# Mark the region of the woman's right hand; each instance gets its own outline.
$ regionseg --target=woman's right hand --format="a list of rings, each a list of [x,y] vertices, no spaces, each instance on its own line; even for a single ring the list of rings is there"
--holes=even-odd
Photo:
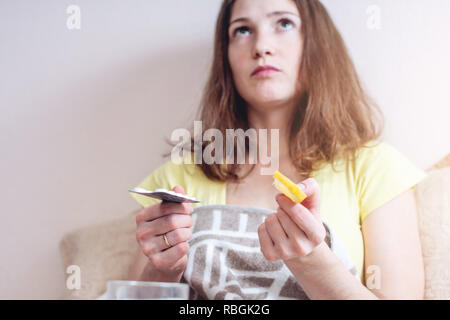
[[[143,209],[137,214],[136,219],[137,229],[136,234],[136,238],[144,255],[148,257],[148,262],[140,278],[150,281],[173,282],[179,282],[186,267],[188,260],[187,254],[189,249],[188,241],[192,235],[191,227],[193,222],[190,214],[193,212],[192,203],[178,203],[162,202]],[[184,189],[180,186],[176,186],[172,190],[179,193],[185,194]],[[165,243],[164,234],[169,242],[170,247]]]

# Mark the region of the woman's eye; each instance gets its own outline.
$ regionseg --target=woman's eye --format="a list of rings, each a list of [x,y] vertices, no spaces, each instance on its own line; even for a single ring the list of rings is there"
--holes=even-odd
[[[289,28],[284,28],[282,29],[287,30],[293,27],[293,25],[291,21],[287,19],[283,19],[278,22],[282,23],[280,24],[285,26],[288,25],[292,26]]]
[[[249,30],[248,27],[247,27],[243,26],[245,27],[240,27],[236,29],[235,30],[233,34],[234,36],[238,35],[239,31],[243,31],[247,30],[247,31]]]
[[[292,28],[293,28],[293,24],[290,20],[286,19],[282,19],[277,22],[281,25],[282,25],[282,30],[288,30]],[[236,28],[233,33],[233,36],[237,36],[246,35],[245,32],[249,32],[251,30],[247,27],[245,26],[241,26],[243,27]]]

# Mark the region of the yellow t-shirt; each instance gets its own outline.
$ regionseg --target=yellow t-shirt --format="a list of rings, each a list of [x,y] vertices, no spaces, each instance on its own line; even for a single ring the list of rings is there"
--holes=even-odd
[[[426,177],[426,173],[417,167],[402,154],[387,142],[371,141],[358,150],[356,160],[351,163],[336,160],[334,171],[331,164],[325,164],[310,175],[318,182],[320,189],[321,208],[320,212],[322,220],[330,226],[346,247],[355,264],[361,278],[363,281],[364,253],[364,247],[361,226],[362,222],[371,212],[409,189],[414,188],[416,184]],[[143,180],[138,187],[152,190],[163,188],[170,190],[177,185],[182,185],[187,194],[200,200],[200,203],[193,204],[193,207],[204,205],[226,204],[226,183],[213,181],[207,178],[204,174],[194,163],[188,164],[176,164],[171,161],[167,161]],[[159,202],[159,200],[133,193],[130,193],[143,208]]]

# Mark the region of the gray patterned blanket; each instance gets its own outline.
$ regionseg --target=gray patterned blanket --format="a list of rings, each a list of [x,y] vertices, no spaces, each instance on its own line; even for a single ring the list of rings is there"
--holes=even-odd
[[[260,250],[257,228],[272,211],[264,209],[229,205],[207,205],[195,207],[192,216],[194,223],[192,227],[193,234],[190,241],[189,261],[182,281],[189,284],[191,289],[190,299],[294,299],[307,300],[307,296],[290,271],[282,261],[270,262],[265,259]],[[342,243],[328,225],[324,223],[327,229],[326,243],[353,275],[360,279],[354,264]]]

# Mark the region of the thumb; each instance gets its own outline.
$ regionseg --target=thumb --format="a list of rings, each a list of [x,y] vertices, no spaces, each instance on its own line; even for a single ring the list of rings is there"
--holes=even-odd
[[[319,217],[320,215],[320,190],[319,185],[316,180],[312,178],[307,178],[309,179],[304,180],[300,183],[298,185],[306,195],[308,197],[300,203],[307,208],[314,216]]]
[[[173,188],[172,187],[172,191],[183,194],[185,194],[184,188],[181,186],[178,185],[176,186]]]

